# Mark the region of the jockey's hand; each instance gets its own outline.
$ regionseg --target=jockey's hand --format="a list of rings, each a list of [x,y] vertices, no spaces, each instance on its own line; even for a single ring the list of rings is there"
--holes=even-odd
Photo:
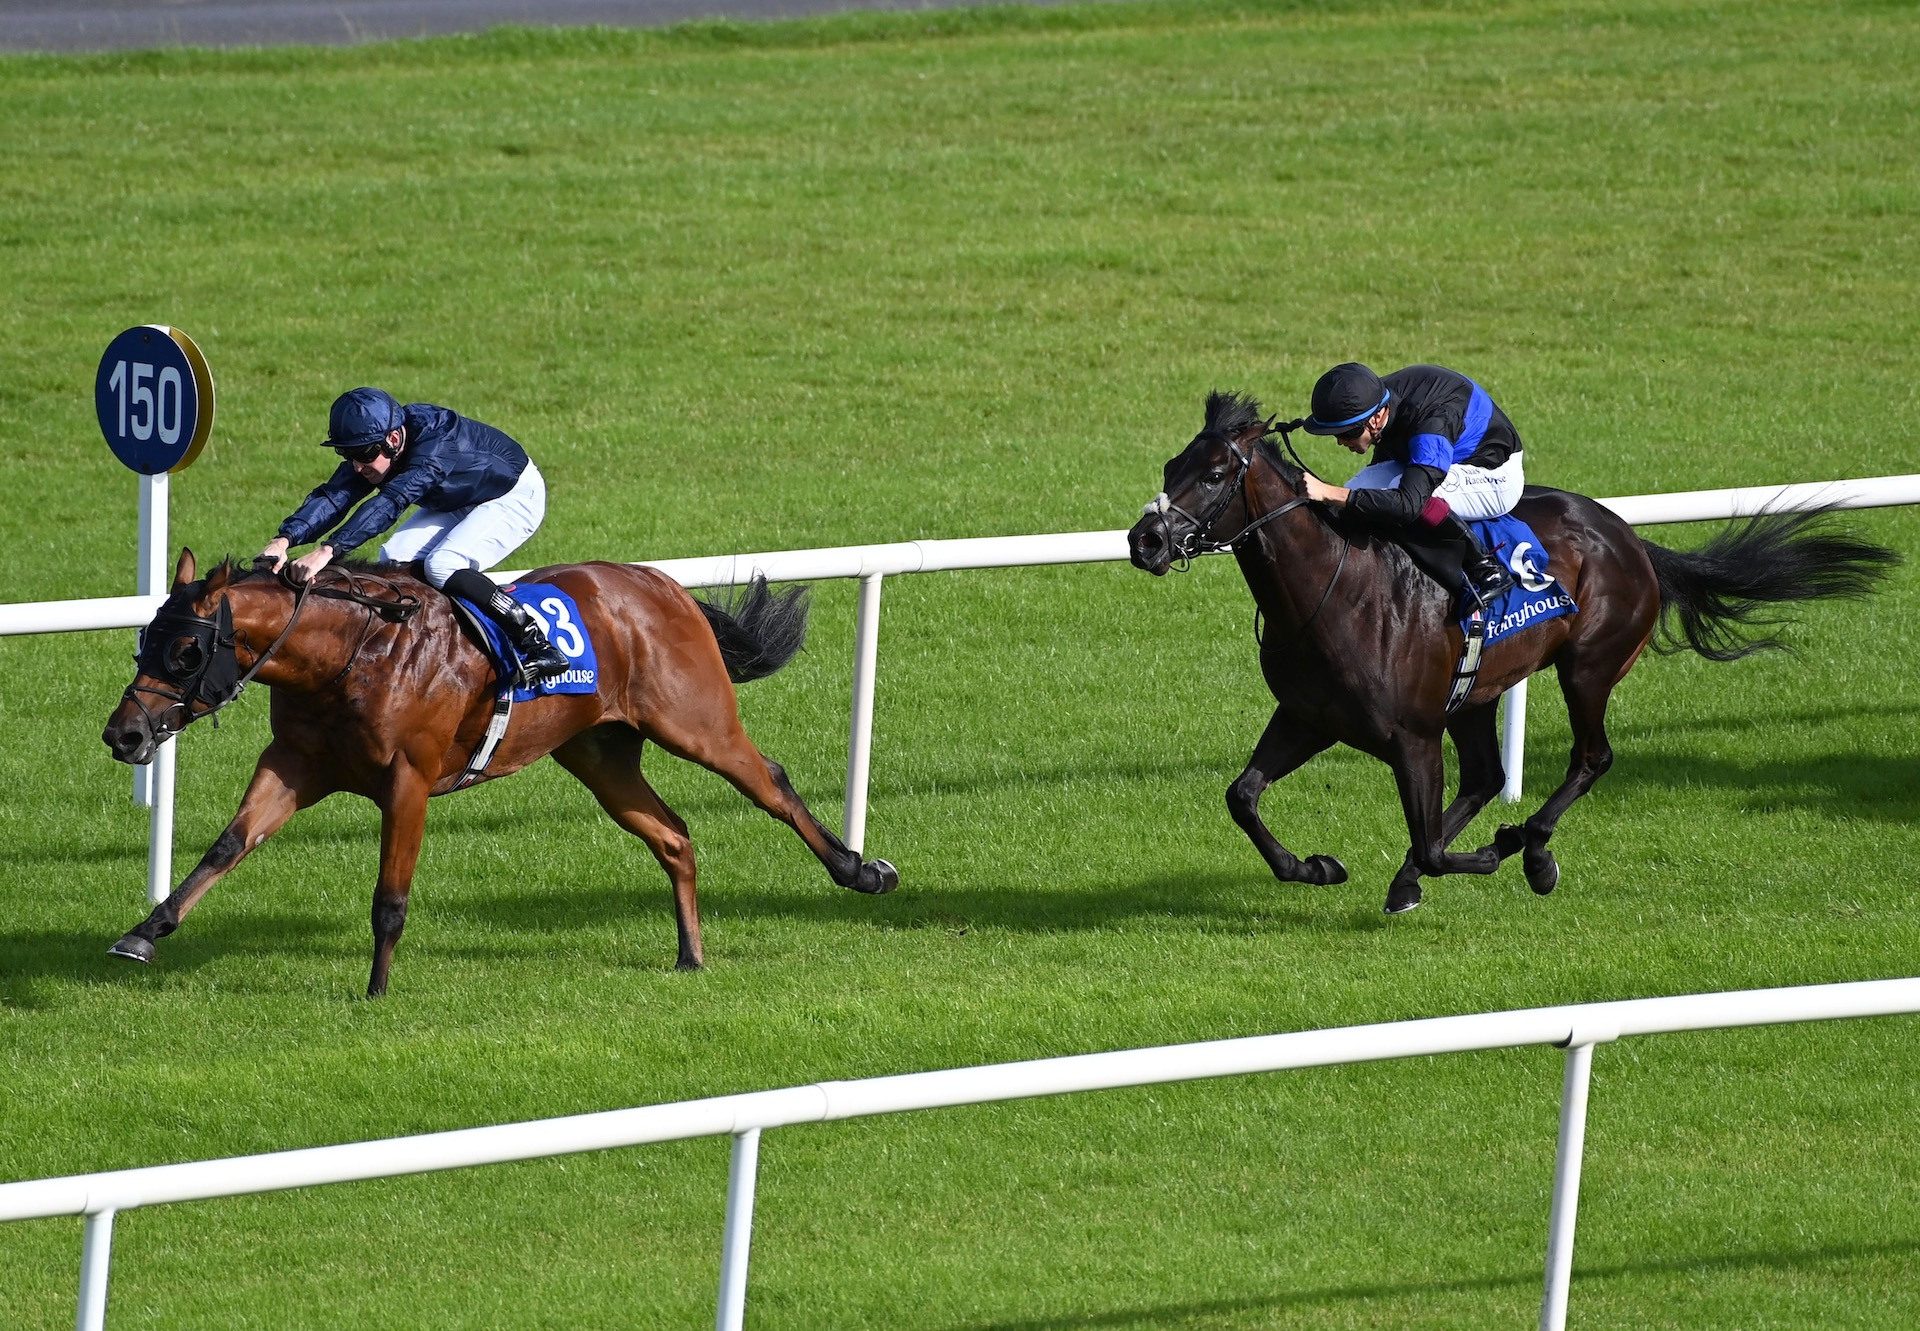
[[[1343,487],[1329,485],[1316,476],[1309,474],[1304,477],[1304,484],[1307,497],[1312,500],[1336,504],[1344,504],[1348,497],[1348,490]]]
[[[289,543],[285,537],[277,536],[263,548],[258,558],[271,562],[272,571],[278,573],[286,562]]]
[[[294,583],[303,583],[309,580],[331,561],[333,553],[332,546],[322,545],[293,562],[288,571],[288,576]]]

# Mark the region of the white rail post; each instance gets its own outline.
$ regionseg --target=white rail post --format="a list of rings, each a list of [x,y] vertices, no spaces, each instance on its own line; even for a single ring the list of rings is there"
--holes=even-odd
[[[134,800],[151,809],[147,896],[151,904],[163,901],[171,890],[172,842],[177,748],[171,738],[159,746],[150,764],[134,769]],[[140,477],[138,593],[145,595],[161,594],[170,583],[167,567],[169,476],[164,472]]]
[[[1587,1113],[1593,1043],[1616,1039],[1617,1030],[1583,1030],[1576,1028],[1566,1049],[1562,1101],[1546,1257],[1545,1288],[1539,1323],[1540,1331],[1564,1331],[1566,1319]]]
[[[1502,701],[1502,720],[1503,728],[1501,752],[1505,781],[1502,793],[1503,799],[1510,803],[1519,801],[1522,796],[1528,680],[1523,678],[1507,691]]]
[[[760,1128],[753,1128],[735,1134],[731,1158],[724,1232],[716,1331],[740,1331],[743,1325],[756,1181]]]
[[[881,594],[884,574],[870,573],[859,577],[859,599],[856,622],[855,651],[848,771],[846,781],[843,841],[857,853],[863,849],[866,821]]]
[[[76,1326],[76,1331],[104,1331],[114,1209],[86,1213]]]

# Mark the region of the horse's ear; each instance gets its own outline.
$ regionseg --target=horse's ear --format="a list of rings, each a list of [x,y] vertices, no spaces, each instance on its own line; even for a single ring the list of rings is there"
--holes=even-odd
[[[197,563],[194,555],[190,548],[184,546],[177,562],[172,586],[176,591],[195,581],[197,577]]]

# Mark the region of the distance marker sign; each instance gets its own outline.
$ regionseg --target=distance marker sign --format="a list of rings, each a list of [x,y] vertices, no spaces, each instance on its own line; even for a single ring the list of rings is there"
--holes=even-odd
[[[104,437],[118,460],[144,476],[179,471],[195,461],[210,434],[214,412],[214,391],[210,371],[197,345],[182,331],[162,325],[144,325],[128,329],[110,342],[97,371],[95,393],[97,418]]]

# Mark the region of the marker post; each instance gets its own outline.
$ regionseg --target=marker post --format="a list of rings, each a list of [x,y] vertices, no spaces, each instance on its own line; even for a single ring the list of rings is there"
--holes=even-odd
[[[211,374],[197,345],[183,331],[162,325],[145,325],[125,330],[109,344],[96,375],[96,414],[104,437],[117,458],[139,475],[137,591],[144,596],[162,594],[169,585],[169,477],[197,459],[210,433],[215,409]],[[171,891],[172,834],[176,752],[172,739],[160,745],[152,761],[134,772],[133,799],[151,810],[147,898],[157,904]]]

